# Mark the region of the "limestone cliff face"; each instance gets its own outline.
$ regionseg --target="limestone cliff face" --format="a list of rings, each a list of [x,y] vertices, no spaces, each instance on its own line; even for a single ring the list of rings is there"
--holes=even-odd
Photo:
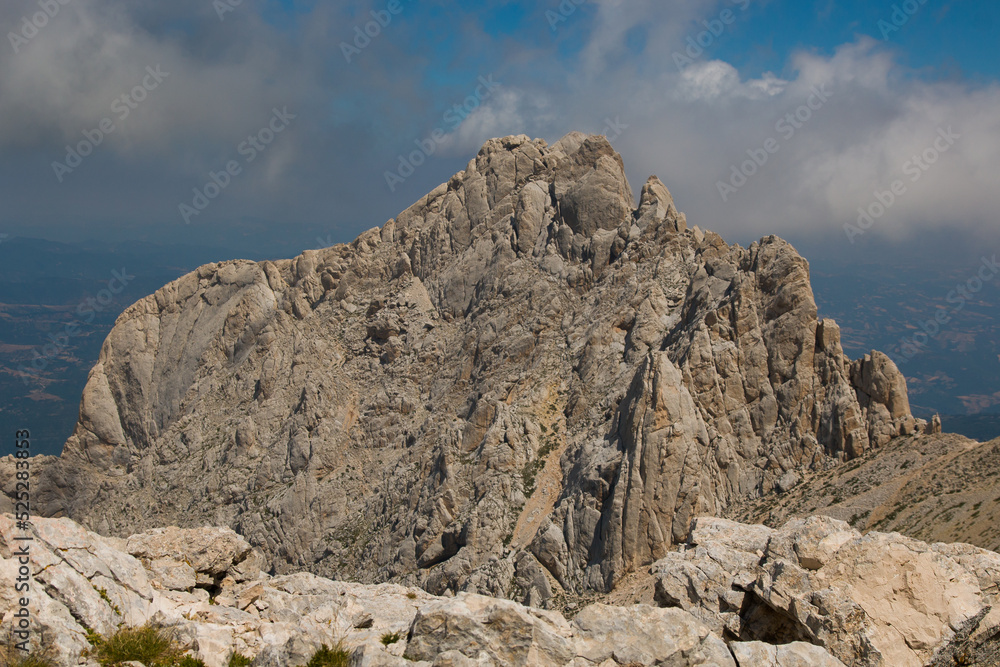
[[[624,573],[658,559],[689,534],[690,519],[769,492],[788,471],[826,467],[924,427],[910,415],[903,378],[889,358],[877,352],[855,362],[844,357],[835,323],[818,319],[806,262],[788,243],[771,236],[743,249],[688,224],[662,183],[652,176],[635,204],[620,158],[603,137],[572,134],[551,145],[522,136],[490,140],[467,167],[394,219],[351,242],[277,262],[236,261],[204,266],[128,308],[107,339],[83,395],[79,422],[60,459],[40,461],[43,513],[69,516],[102,533],[125,535],[159,525],[229,525],[259,547],[278,573],[304,567],[323,575],[420,584],[436,594],[449,589],[544,599],[556,593],[609,589]]]

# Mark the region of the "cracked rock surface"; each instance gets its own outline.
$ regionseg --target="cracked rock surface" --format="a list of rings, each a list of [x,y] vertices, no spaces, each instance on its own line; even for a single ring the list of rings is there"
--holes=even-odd
[[[844,523],[824,516],[792,521],[778,530],[708,517],[697,518],[687,545],[648,568],[656,592],[651,604],[607,604],[611,596],[565,614],[468,592],[444,597],[393,584],[363,584],[335,581],[304,572],[272,576],[261,571],[262,555],[227,528],[159,529],[124,539],[102,537],[67,519],[38,519],[28,534],[18,529],[10,515],[0,515],[0,571],[13,582],[19,566],[15,552],[31,537],[29,562],[34,638],[56,647],[60,665],[88,664],[88,628],[107,635],[122,625],[153,624],[167,629],[183,647],[211,667],[224,667],[233,651],[253,659],[254,667],[303,665],[322,644],[344,643],[355,666],[445,665],[599,667],[662,665],[677,667],[923,667],[927,665],[993,665],[1000,652],[1000,554],[962,544],[924,543],[894,533],[861,535]],[[0,632],[16,623],[17,597],[11,586],[0,588]]]
[[[342,641],[351,654],[351,665],[397,667],[408,665],[555,666],[655,665],[737,667],[729,647],[701,621],[686,611],[643,605],[616,607],[599,604],[585,607],[571,621],[553,612],[466,592],[447,599],[393,584],[371,585],[336,582],[307,573],[272,576],[253,569],[260,556],[225,528],[167,529],[131,536],[127,541],[93,534],[68,519],[39,519],[29,534],[17,529],[11,515],[0,515],[0,570],[13,579],[19,566],[14,552],[25,542],[15,539],[30,534],[32,649],[44,642],[54,648],[59,666],[96,665],[87,655],[89,629],[108,636],[122,624],[130,626],[149,624],[165,628],[186,651],[213,667],[225,667],[233,651],[253,659],[253,667],[294,667],[304,665],[321,645]],[[18,603],[9,586],[0,589],[1,630],[10,629]],[[827,657],[813,647],[779,647],[777,656],[789,653]],[[171,568],[192,568],[195,577],[186,579],[170,575]],[[767,650],[749,643],[743,652],[752,656]],[[180,556],[193,546],[193,559]]]
[[[924,667],[954,644],[985,636],[996,651],[996,635],[1000,619],[1000,554],[965,544],[924,543],[895,533],[859,533],[844,522],[823,516],[792,520],[779,530],[709,517],[697,518],[687,545],[651,566],[657,604],[689,611],[716,632],[734,642],[765,642],[759,654],[774,656],[775,647],[799,641],[822,647],[850,667]],[[739,651],[756,652],[757,648],[742,647]],[[992,664],[972,662],[954,664]]]

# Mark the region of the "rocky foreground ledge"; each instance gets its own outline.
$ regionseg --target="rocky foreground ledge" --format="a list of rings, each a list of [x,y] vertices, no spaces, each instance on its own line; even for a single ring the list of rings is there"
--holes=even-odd
[[[123,625],[154,624],[172,629],[179,640],[210,667],[224,666],[233,651],[253,657],[253,666],[303,665],[319,646],[342,640],[353,652],[352,665],[559,665],[612,667],[616,665],[723,666],[727,667],[997,665],[1000,615],[1000,554],[962,544],[927,544],[893,533],[860,534],[843,521],[813,516],[776,529],[713,518],[696,518],[689,543],[641,573],[639,587],[653,590],[654,604],[588,605],[571,616],[471,593],[436,598],[419,589],[390,584],[368,585],[334,581],[305,573],[271,576],[261,571],[263,557],[230,528],[158,529],[125,539],[102,537],[67,519],[39,519],[32,525],[30,547],[32,636],[57,648],[60,665],[87,664],[88,633],[110,634]],[[4,634],[12,626],[21,595],[14,588],[19,566],[15,551],[25,544],[10,515],[0,515],[0,607]]]

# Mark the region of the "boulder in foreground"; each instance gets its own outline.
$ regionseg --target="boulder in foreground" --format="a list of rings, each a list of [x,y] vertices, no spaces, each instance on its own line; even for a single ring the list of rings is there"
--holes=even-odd
[[[923,667],[968,635],[996,634],[1000,619],[1000,554],[964,544],[928,544],[894,533],[859,533],[844,522],[824,516],[793,520],[777,530],[758,525],[749,526],[718,518],[697,518],[687,546],[652,565],[657,603],[690,611],[720,635],[738,641],[762,641],[772,644],[800,641],[822,646],[849,666]]]

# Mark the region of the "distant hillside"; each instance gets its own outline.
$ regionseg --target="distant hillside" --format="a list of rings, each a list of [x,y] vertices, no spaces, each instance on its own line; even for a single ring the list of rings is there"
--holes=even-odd
[[[29,428],[33,436],[33,453],[58,455],[78,419],[80,398],[88,373],[96,362],[102,344],[121,311],[171,280],[225,251],[221,249],[135,243],[112,245],[81,243],[66,244],[14,236],[0,242],[0,378],[0,433]],[[10,443],[4,439],[0,454],[10,454]]]
[[[822,514],[848,522],[860,530],[895,531],[930,542],[962,542],[993,550],[1000,550],[1000,486],[996,483],[1000,464],[1000,439],[987,443],[978,443],[953,433],[897,439],[887,446],[867,452],[863,457],[832,469],[804,474],[798,483],[786,493],[758,499],[732,507],[725,513],[728,517],[750,523],[761,522],[771,526],[781,526],[790,518]]]
[[[941,415],[943,432],[960,434],[970,438],[984,442],[1000,437],[1000,414],[979,414],[975,415]]]

